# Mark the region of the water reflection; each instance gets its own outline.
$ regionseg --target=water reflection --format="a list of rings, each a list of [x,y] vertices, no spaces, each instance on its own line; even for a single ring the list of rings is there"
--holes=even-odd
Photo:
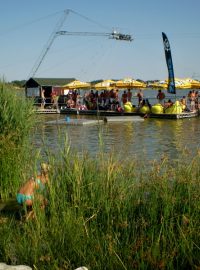
[[[71,149],[75,149],[79,152],[86,151],[95,156],[99,152],[100,146],[100,137],[103,142],[103,150],[107,153],[114,151],[123,158],[135,158],[143,160],[157,160],[167,155],[170,159],[175,159],[179,158],[185,148],[189,151],[189,158],[196,154],[199,147],[200,129],[200,118],[178,120],[146,119],[144,121],[130,122],[123,123],[119,122],[88,126],[76,126],[56,125],[48,124],[48,121],[65,118],[61,115],[38,115],[38,124],[34,134],[33,135],[33,142],[35,146],[43,148],[43,150],[45,145],[55,153],[59,148],[63,146],[66,135],[67,136],[71,145]]]

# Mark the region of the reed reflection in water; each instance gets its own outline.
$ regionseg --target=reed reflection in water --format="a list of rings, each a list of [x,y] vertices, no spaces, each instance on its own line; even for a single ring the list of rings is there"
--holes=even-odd
[[[145,160],[157,160],[165,156],[169,157],[171,159],[179,159],[183,151],[187,151],[187,157],[191,159],[192,157],[196,155],[200,145],[199,139],[200,137],[200,118],[176,120],[152,119],[145,119],[144,121],[107,123],[99,125],[85,126],[50,125],[47,122],[54,119],[63,119],[64,115],[38,115],[38,124],[32,139],[35,146],[43,148],[47,147],[55,153],[64,144],[64,140],[67,134],[72,150],[73,148],[80,153],[87,151],[91,156],[95,156],[100,151],[100,142],[99,137],[101,137],[103,144],[103,151],[107,153],[114,152],[122,158],[135,158]]]

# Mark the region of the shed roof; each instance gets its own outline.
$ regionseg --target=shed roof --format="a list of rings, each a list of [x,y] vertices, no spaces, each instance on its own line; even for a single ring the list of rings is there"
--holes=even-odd
[[[44,86],[61,86],[69,83],[75,80],[75,78],[31,78],[25,82],[26,87],[29,83],[29,82],[34,81],[39,85]]]

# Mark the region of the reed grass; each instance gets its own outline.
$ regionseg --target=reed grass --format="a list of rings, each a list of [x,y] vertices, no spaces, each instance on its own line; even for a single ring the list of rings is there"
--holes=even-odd
[[[27,158],[29,158],[29,152],[28,148],[30,144],[29,144],[27,140],[32,126],[33,126],[34,118],[32,102],[25,100],[24,95],[18,92],[12,87],[3,82],[0,82],[0,197],[4,198],[9,196],[9,193],[12,193],[15,189],[18,183],[18,179],[20,175],[20,169],[23,165],[27,163]]]
[[[174,168],[166,162],[156,163],[149,173],[138,177],[136,161],[123,164],[118,162],[111,156],[104,160],[101,155],[94,160],[87,155],[80,157],[69,150],[62,152],[59,162],[51,157],[51,164],[53,168],[49,188],[49,203],[45,212],[40,210],[36,204],[35,209],[37,214],[36,219],[25,222],[20,222],[12,218],[0,229],[0,258],[11,263],[26,264],[33,266],[37,269],[74,269],[80,265],[84,265],[91,269],[198,269],[200,262],[200,238],[199,219],[200,209],[199,205],[200,195],[199,156],[187,166],[180,164]]]
[[[12,264],[26,264],[36,269],[74,269],[79,266],[84,265],[90,269],[107,269],[111,270],[122,269],[200,269],[200,231],[199,227],[200,205],[200,171],[199,167],[200,157],[196,156],[187,166],[180,158],[175,167],[165,158],[161,161],[154,163],[144,171],[146,165],[136,160],[129,160],[119,161],[114,153],[106,155],[102,152],[95,158],[90,157],[86,152],[81,155],[71,151],[69,144],[67,140],[64,146],[56,156],[47,150],[47,159],[51,165],[50,182],[48,189],[48,205],[43,212],[36,203],[34,207],[36,215],[35,219],[26,221],[16,220],[14,213],[1,213],[0,223],[0,260]],[[18,156],[21,171],[27,175],[30,173],[27,166],[22,166],[24,156]],[[33,158],[29,152],[30,163],[35,164],[40,161],[40,157]],[[12,163],[9,163],[6,168],[12,170]]]

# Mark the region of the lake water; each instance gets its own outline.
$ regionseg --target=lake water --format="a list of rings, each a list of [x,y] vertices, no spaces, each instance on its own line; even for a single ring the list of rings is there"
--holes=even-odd
[[[103,142],[103,148],[106,153],[114,151],[123,158],[132,158],[152,160],[158,160],[164,156],[167,156],[171,159],[179,159],[183,151],[187,151],[190,160],[197,152],[200,147],[200,117],[196,118],[175,120],[157,119],[147,119],[140,121],[107,123],[99,125],[81,126],[53,125],[48,123],[48,121],[65,118],[65,115],[38,115],[38,124],[33,139],[35,147],[44,147],[44,144],[51,149],[55,153],[64,143],[64,138],[67,136],[72,149],[75,149],[79,152],[86,151],[95,156],[99,151],[100,144],[99,135]],[[155,98],[157,91],[145,90],[144,92],[145,96],[151,100]],[[181,92],[178,93],[180,97],[187,94],[188,91],[180,90]],[[87,118],[90,116],[69,116],[72,117],[78,117]]]

